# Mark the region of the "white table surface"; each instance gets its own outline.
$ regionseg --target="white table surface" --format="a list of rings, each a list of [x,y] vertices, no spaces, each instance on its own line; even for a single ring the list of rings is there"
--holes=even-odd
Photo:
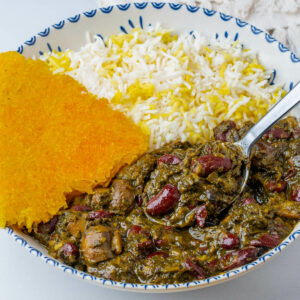
[[[177,300],[185,298],[186,300],[195,299],[230,300],[241,299],[245,300],[262,299],[266,300],[271,299],[300,300],[300,238],[281,254],[277,256],[263,266],[241,277],[225,283],[200,290],[174,294],[139,294],[112,290],[95,286],[83,281],[77,280],[46,264],[26,251],[2,230],[0,230],[0,299],[7,300],[29,299],[34,300],[47,300],[108,299],[112,300],[121,299],[125,300],[150,299],[168,299]],[[0,0],[0,51],[15,50],[18,45],[49,25],[56,23],[61,19],[72,16],[79,12],[96,8],[96,0]]]

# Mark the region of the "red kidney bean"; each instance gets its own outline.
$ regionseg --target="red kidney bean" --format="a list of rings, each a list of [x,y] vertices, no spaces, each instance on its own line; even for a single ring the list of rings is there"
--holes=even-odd
[[[163,239],[155,239],[154,242],[157,247],[159,247],[167,245],[167,240]]]
[[[182,160],[178,157],[176,155],[170,154],[166,154],[164,155],[160,157],[159,157],[157,161],[158,165],[165,164],[171,165],[175,165],[179,164]]]
[[[285,139],[290,137],[291,133],[286,131],[281,128],[278,128],[274,127],[267,131],[264,136],[267,138],[281,139]]]
[[[293,177],[296,175],[296,171],[294,167],[292,167],[288,169],[285,174],[284,177],[285,180]]]
[[[153,252],[146,256],[148,257],[145,258],[149,259],[155,256],[163,256],[161,257],[166,258],[170,255],[168,253],[161,251],[155,251],[157,252]]]
[[[141,195],[137,195],[136,197],[136,201],[138,206],[141,207],[142,205],[143,200]]]
[[[88,219],[90,220],[94,220],[104,218],[108,218],[114,216],[115,214],[111,212],[105,211],[93,211],[88,214]]]
[[[242,198],[242,203],[243,205],[247,205],[252,203],[256,203],[257,201],[253,198],[244,198],[243,200]]]
[[[177,188],[178,187],[168,184],[164,186],[164,187],[155,197],[151,198],[147,204],[147,208],[146,209],[147,213],[153,216],[161,215],[166,213],[169,211],[176,205],[180,198],[180,194]]]
[[[233,249],[239,247],[240,243],[240,242],[239,238],[235,235],[231,233],[228,232],[224,238],[223,238],[221,243],[220,246],[224,249]]]
[[[149,232],[148,232],[142,228],[142,227],[138,225],[135,225],[131,227],[128,234],[142,234],[148,236],[150,236]]]
[[[258,256],[259,252],[258,248],[252,247],[242,249],[233,251],[228,253],[221,258],[220,263],[221,268],[225,271],[228,270],[239,267],[254,260]]]
[[[77,211],[84,211],[82,212],[87,211],[91,211],[92,209],[91,207],[83,204],[79,204],[77,205],[73,205],[71,208],[72,210]]]
[[[72,256],[76,257],[77,256],[79,252],[77,247],[74,244],[70,243],[65,243],[61,248],[61,250],[64,256],[67,257]]]
[[[270,181],[266,183],[266,187],[269,191],[274,192],[281,192],[285,190],[287,186],[287,183],[284,181]]]
[[[219,261],[217,258],[213,259],[212,261],[207,264],[207,266],[209,269],[213,269],[218,265]]]
[[[192,169],[193,172],[198,174],[200,176],[207,176],[214,171],[225,172],[231,169],[232,165],[232,163],[230,159],[212,155],[206,155],[199,157],[193,161],[191,165]],[[199,169],[199,165],[201,166]]]
[[[185,264],[185,268],[190,271],[191,271],[194,276],[199,280],[204,279],[206,276],[206,271],[202,267],[195,263],[190,259],[187,259],[184,264]]]
[[[141,250],[151,250],[153,248],[153,244],[152,240],[148,240],[138,243],[138,249]]]
[[[141,232],[142,228],[142,227],[138,225],[135,225],[131,227],[129,231],[129,233],[133,234],[137,234]]]
[[[206,205],[204,204],[200,206],[196,209],[195,216],[195,218],[198,226],[201,227],[203,227],[205,225],[205,221],[207,216],[207,212]]]
[[[40,223],[38,226],[38,232],[40,233],[47,234],[51,234],[53,232],[58,221],[58,216],[55,216],[46,223]]]
[[[261,236],[256,240],[252,240],[250,243],[251,246],[273,248],[280,244],[281,240],[281,237],[276,233],[272,233],[274,234],[264,234]]]
[[[292,187],[291,194],[291,200],[298,202],[300,202],[300,187],[298,187],[294,184]]]
[[[197,205],[190,204],[186,206],[191,210],[195,208],[196,206]]]
[[[219,124],[219,126],[214,129],[214,136],[216,140],[220,140],[224,142],[228,141],[228,137],[231,130],[236,128],[236,123],[230,120],[228,121],[224,121]]]

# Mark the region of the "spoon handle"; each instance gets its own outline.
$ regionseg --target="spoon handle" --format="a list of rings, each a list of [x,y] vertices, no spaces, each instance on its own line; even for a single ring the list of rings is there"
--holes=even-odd
[[[257,123],[251,128],[241,140],[236,143],[238,145],[242,148],[244,153],[248,156],[250,155],[252,147],[260,137],[276,123],[280,119],[300,102],[300,81],[287,95],[274,105],[268,113]]]

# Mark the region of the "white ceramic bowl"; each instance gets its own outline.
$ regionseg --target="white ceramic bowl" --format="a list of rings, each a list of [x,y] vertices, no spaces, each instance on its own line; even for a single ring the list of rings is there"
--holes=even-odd
[[[289,91],[298,80],[300,72],[300,59],[274,38],[256,27],[236,18],[214,11],[202,8],[179,4],[165,3],[146,3],[126,4],[97,9],[74,16],[46,28],[19,47],[17,51],[28,57],[37,56],[53,49],[60,51],[68,48],[77,50],[86,43],[86,32],[104,37],[121,32],[125,33],[135,27],[145,27],[158,22],[164,26],[180,32],[187,31],[191,33],[196,30],[211,38],[238,40],[247,47],[258,52],[260,61],[268,68],[274,70],[272,81],[283,85]],[[7,232],[28,251],[54,267],[71,274],[75,277],[102,286],[128,290],[153,292],[180,291],[200,288],[223,282],[243,274],[268,260],[280,252],[300,236],[300,221],[290,235],[278,246],[251,263],[210,278],[181,284],[174,284],[158,285],[122,283],[96,277],[67,266],[48,256],[46,249],[30,237],[20,232],[7,227]]]

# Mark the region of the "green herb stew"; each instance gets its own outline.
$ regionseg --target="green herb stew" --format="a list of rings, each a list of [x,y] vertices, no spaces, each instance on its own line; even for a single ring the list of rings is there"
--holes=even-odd
[[[290,117],[282,120],[264,135],[254,147],[251,159],[251,171],[247,186],[242,195],[238,196],[243,172],[244,159],[233,145],[235,141],[239,140],[253,124],[247,123],[239,129],[233,121],[224,121],[214,129],[214,140],[204,144],[191,145],[187,142],[174,142],[166,145],[159,149],[145,154],[132,165],[124,167],[111,182],[110,186],[96,188],[93,194],[84,194],[74,193],[68,197],[69,207],[53,218],[47,223],[36,226],[31,234],[48,248],[49,254],[69,265],[97,276],[122,282],[163,284],[168,283],[179,283],[202,279],[224,272],[251,262],[270,249],[277,246],[291,231],[300,218],[300,148],[298,123],[294,118]]]

